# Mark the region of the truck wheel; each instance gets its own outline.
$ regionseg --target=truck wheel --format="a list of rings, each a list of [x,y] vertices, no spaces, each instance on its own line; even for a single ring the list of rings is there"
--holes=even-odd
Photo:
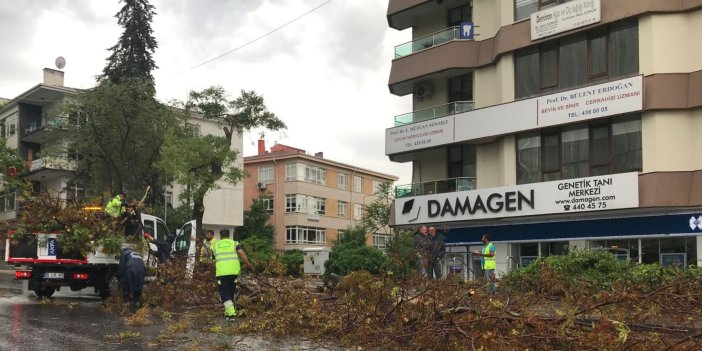
[[[103,282],[99,288],[99,293],[102,299],[106,299],[110,296],[118,294],[119,290],[119,281],[117,278],[116,274],[108,274],[106,278]]]
[[[50,297],[54,294],[56,290],[54,287],[44,286],[39,286],[34,288],[34,291],[38,298],[46,298]]]

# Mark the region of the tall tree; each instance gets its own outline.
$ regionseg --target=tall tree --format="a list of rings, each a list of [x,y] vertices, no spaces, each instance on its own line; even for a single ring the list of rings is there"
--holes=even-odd
[[[152,56],[158,46],[156,39],[152,35],[151,21],[156,13],[154,7],[146,0],[119,0],[125,4],[115,16],[118,20],[118,24],[124,29],[116,45],[108,49],[113,52],[107,59],[107,63],[100,78],[101,81],[107,80],[113,83],[121,83],[124,79],[135,78],[147,79],[153,85],[154,80],[151,72],[157,67]]]
[[[241,241],[251,237],[256,237],[268,240],[272,245],[272,241],[275,235],[275,227],[268,223],[270,216],[267,209],[266,202],[260,197],[254,199],[249,209],[249,210],[244,211],[244,221],[243,226],[237,227],[235,231],[237,240]]]
[[[198,238],[202,236],[202,219],[204,215],[204,197],[208,190],[218,188],[217,180],[222,180],[235,184],[243,177],[243,171],[235,166],[236,152],[230,149],[234,133],[241,134],[255,128],[265,128],[271,130],[278,130],[286,128],[285,123],[266,108],[263,97],[258,95],[253,91],[241,91],[241,95],[235,100],[227,100],[225,90],[221,87],[213,87],[200,91],[190,91],[189,100],[184,104],[187,117],[196,116],[217,122],[224,130],[223,143],[214,136],[199,136],[188,130],[183,137],[172,136],[164,149],[164,157],[159,167],[169,178],[185,185],[187,190],[182,194],[182,198],[193,205],[193,217],[196,221]],[[174,160],[168,155],[172,155],[180,160]]]
[[[118,84],[106,81],[93,88],[84,91],[63,106],[64,111],[53,124],[65,127],[54,132],[63,133],[67,129],[66,141],[54,150],[42,150],[42,153],[58,152],[57,156],[67,155],[76,161],[76,178],[84,184],[86,190],[94,194],[109,191],[113,196],[118,190],[141,191],[146,184],[156,185],[159,175],[154,165],[161,159],[161,147],[165,140],[167,129],[178,123],[173,112],[151,97],[150,92],[151,82],[136,78],[125,80]]]

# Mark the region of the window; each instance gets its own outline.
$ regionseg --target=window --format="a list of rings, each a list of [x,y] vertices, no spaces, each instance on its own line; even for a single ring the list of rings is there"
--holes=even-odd
[[[354,220],[362,220],[364,211],[363,206],[364,205],[358,204],[354,204]]]
[[[471,14],[471,7],[468,5],[464,5],[449,9],[447,15],[447,26],[450,27],[460,26],[461,22],[470,22],[472,17]]]
[[[286,244],[319,244],[324,245],[326,242],[326,230],[322,228],[307,227],[299,226],[286,226]]]
[[[384,250],[386,247],[391,238],[391,235],[385,234],[373,234],[373,246],[379,249]]]
[[[515,21],[520,21],[520,20],[529,18],[532,13],[567,2],[571,1],[573,0],[514,0],[515,8]]]
[[[274,178],[273,171],[273,167],[269,166],[260,166],[258,169],[258,181],[264,184],[268,184],[272,183]]]
[[[298,212],[297,199],[297,198],[296,194],[288,194],[286,195],[286,199],[285,212],[287,213]]]
[[[447,152],[447,172],[448,178],[470,177],[473,178],[476,176],[476,150],[475,145],[454,145],[448,147]]]
[[[15,210],[16,206],[15,205],[16,196],[15,192],[11,191],[10,192],[6,192],[0,193],[0,212],[11,211]]]
[[[262,197],[261,200],[265,205],[266,210],[269,212],[273,212],[274,210],[274,203],[273,198],[269,197]]]
[[[287,194],[286,197],[285,213],[308,213],[308,209],[312,211],[311,213],[322,215],[326,214],[326,199],[318,197],[308,196],[300,194]],[[269,211],[273,211],[273,200],[270,198],[270,207]]]
[[[324,198],[316,197],[312,197],[314,200],[314,211],[316,211],[316,214],[321,215],[325,215],[326,211],[326,199]]]
[[[74,201],[79,200],[84,198],[85,194],[85,190],[82,186],[81,184],[76,182],[77,183],[67,183],[65,188],[64,189],[66,193],[66,200],[69,201]]]
[[[173,207],[173,191],[167,190],[165,193],[165,203],[170,206]]]
[[[308,165],[305,165],[305,170],[304,168],[305,176],[304,181],[316,184],[325,185],[326,181],[326,170],[320,167]]]
[[[156,222],[157,228],[156,239],[159,240],[168,240],[169,232],[169,231],[166,225],[162,221],[158,221]]]
[[[337,180],[338,189],[347,190],[348,188],[348,174],[340,172],[338,174],[338,182]]]
[[[346,216],[347,202],[341,201],[339,201],[338,204],[338,217],[341,218],[346,218]]]
[[[550,41],[535,48],[528,48],[515,52],[515,98],[521,99],[548,93],[600,82],[638,73],[639,69],[638,26],[637,21],[623,21],[601,29],[592,30],[586,33],[577,33],[564,38]]]
[[[615,120],[593,122],[589,124],[580,124],[534,133],[526,133],[517,137],[517,183],[522,184],[562,179],[566,179],[638,171],[642,169],[641,123],[640,116],[634,115],[629,117],[619,117]]]
[[[363,178],[360,176],[354,176],[354,191],[357,192],[363,192]]]
[[[384,183],[378,180],[372,180],[372,185],[373,193],[376,194],[381,190],[381,185]]]
[[[448,83],[448,103],[459,101],[473,101],[473,77],[472,72],[464,75],[456,77],[449,78]]]
[[[347,230],[338,229],[337,232],[337,240],[340,240],[347,234]]]
[[[288,181],[293,181],[297,180],[297,164],[294,162],[287,162],[285,168],[285,180]]]

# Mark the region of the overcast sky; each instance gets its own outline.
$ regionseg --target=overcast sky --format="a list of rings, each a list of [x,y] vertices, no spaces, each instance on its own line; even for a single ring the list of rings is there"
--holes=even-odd
[[[411,111],[411,98],[390,95],[387,85],[394,46],[410,40],[409,30],[401,32],[388,28],[386,18],[387,2],[376,0],[333,0],[301,19],[241,49],[197,68],[193,67],[236,48],[269,32],[322,4],[328,0],[161,0],[151,0],[157,12],[152,25],[159,46],[154,56],[159,68],[154,72],[158,98],[165,102],[172,99],[184,100],[190,91],[221,84],[235,99],[241,89],[253,90],[264,96],[268,108],[286,122],[288,129],[283,133],[268,133],[265,138],[269,147],[276,142],[303,149],[311,153],[323,151],[325,158],[399,176],[397,185],[411,183],[411,164],[392,163],[384,154],[384,130],[393,125],[393,116]],[[54,59],[61,55],[66,59],[65,86],[87,89],[95,84],[95,76],[101,73],[109,53],[107,49],[115,44],[122,31],[113,17],[122,5],[116,0],[25,0],[0,2],[0,85],[0,97],[13,98],[42,81],[43,67],[55,68]],[[244,135],[244,156],[255,155],[258,134]]]

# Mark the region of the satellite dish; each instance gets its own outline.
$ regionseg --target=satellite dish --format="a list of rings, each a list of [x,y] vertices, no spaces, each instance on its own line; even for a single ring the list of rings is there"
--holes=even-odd
[[[60,70],[64,67],[65,67],[66,61],[63,56],[60,56],[56,58],[55,63],[56,67]]]

